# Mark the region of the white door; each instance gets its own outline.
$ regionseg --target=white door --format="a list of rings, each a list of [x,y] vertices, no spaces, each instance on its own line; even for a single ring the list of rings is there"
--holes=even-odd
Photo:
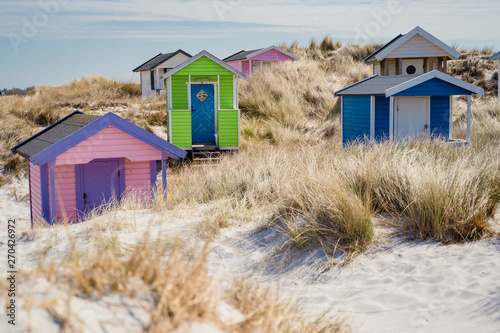
[[[424,135],[428,135],[430,131],[429,127],[430,123],[429,119],[430,117],[430,97],[399,97],[397,100],[396,127],[396,132],[398,140],[404,140],[412,137],[416,137]]]

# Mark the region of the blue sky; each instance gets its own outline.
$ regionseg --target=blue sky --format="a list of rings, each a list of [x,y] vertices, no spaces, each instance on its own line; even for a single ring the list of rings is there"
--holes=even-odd
[[[182,49],[193,54],[205,49],[221,58],[243,49],[249,49],[296,41],[304,45],[314,38],[319,41],[326,35],[343,42],[374,41],[387,41],[401,33],[406,33],[418,25],[447,43],[473,47],[488,46],[500,51],[500,39],[498,32],[500,17],[500,0],[364,0],[360,1],[314,0],[161,0],[103,0],[2,0],[0,19],[0,88],[25,87],[32,85],[58,85],[86,75],[102,75],[113,79],[138,81],[138,74],[132,73],[132,69],[157,54]]]

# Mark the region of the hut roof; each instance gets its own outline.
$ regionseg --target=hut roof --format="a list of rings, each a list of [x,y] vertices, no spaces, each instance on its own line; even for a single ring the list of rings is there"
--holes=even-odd
[[[260,54],[268,51],[273,49],[286,55],[296,60],[300,59],[299,58],[293,54],[282,49],[276,46],[272,45],[272,46],[265,48],[258,49],[247,51],[243,50],[236,53],[222,60],[225,62],[228,62],[242,60],[248,60]]]
[[[204,50],[184,62],[168,72],[161,76],[161,79],[165,79],[169,77],[178,72],[184,68],[195,62],[204,56],[215,62],[224,68],[228,70],[238,76],[244,78],[247,76],[234,68],[225,62],[216,57],[207,51]]]
[[[494,55],[490,58],[488,59],[491,60],[500,60],[500,52],[498,52],[498,53]]]
[[[436,70],[427,73],[415,76],[383,76],[375,75],[345,88],[335,92],[335,96],[360,96],[383,95],[387,97],[392,96],[423,83],[433,79],[438,79],[446,82],[452,85],[462,88],[472,94],[484,94],[484,90],[481,88],[458,79]]]
[[[191,58],[191,55],[180,49],[174,52],[163,54],[161,53],[149,60],[133,70],[133,72],[147,71],[152,70],[159,66],[176,55],[179,54],[183,54],[190,58]]]
[[[78,111],[74,112],[36,134],[23,142],[12,148],[12,151],[28,159],[36,155],[57,142],[67,137],[99,118],[99,116],[89,115],[84,114]]]
[[[248,55],[252,54],[258,51],[263,50],[261,49],[254,49],[256,50],[252,50],[248,51],[242,50],[224,59],[223,60],[223,61],[228,62],[240,60],[246,60]]]
[[[404,35],[400,35],[395,38],[376,51],[365,59],[365,62],[382,61],[385,57],[415,36],[419,35],[438,47],[447,53],[450,59],[456,59],[460,57],[460,53],[449,46],[429,33],[420,27],[418,25],[416,28]]]
[[[157,149],[166,155],[177,159],[185,157],[186,153],[181,149],[116,115],[110,112],[102,116],[87,115],[79,111],[75,111],[52,125],[12,148],[10,149],[14,154],[18,154],[30,160],[35,164],[42,165],[52,160],[56,157],[79,143],[84,141],[93,135],[110,126],[115,127]]]

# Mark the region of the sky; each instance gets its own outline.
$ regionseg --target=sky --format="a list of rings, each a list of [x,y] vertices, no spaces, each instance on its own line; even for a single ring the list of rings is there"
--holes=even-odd
[[[320,42],[325,35],[343,42],[387,41],[418,26],[423,28],[446,43],[468,47],[489,47],[500,52],[500,1],[495,0],[312,0],[111,0],[2,0],[0,7],[0,88],[24,88],[34,85],[59,85],[86,75],[102,75],[111,79],[139,82],[139,75],[131,70],[158,54],[182,49],[193,55],[203,50],[223,58],[243,49],[247,50],[294,42],[305,45],[314,39]]]

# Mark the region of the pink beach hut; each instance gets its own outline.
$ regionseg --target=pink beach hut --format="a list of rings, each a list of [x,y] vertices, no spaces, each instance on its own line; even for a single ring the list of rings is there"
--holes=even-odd
[[[300,58],[276,46],[272,46],[267,48],[259,49],[248,51],[242,50],[222,60],[236,69],[248,76],[265,67],[274,64],[280,64],[285,61],[294,61]]]
[[[176,159],[184,158],[186,153],[168,142],[112,113],[101,116],[88,115],[76,111],[11,149],[14,154],[19,154],[28,160],[31,218],[32,224],[45,221],[51,224],[61,222],[79,222],[91,211],[114,200],[120,200],[123,196],[133,192],[146,199],[156,195],[157,161],[161,161],[163,189],[166,189],[166,160],[170,157]]]

